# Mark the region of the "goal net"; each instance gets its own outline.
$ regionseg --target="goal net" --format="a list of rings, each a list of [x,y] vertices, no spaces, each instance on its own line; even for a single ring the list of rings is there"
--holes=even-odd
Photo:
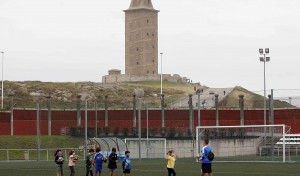
[[[166,156],[167,148],[167,142],[165,138],[141,138],[141,158],[163,158]],[[137,138],[127,138],[126,137],[125,142],[129,151],[131,151],[131,158],[139,158],[139,139]]]
[[[204,146],[203,141],[208,138],[209,144],[212,148],[213,152],[215,155],[215,161],[224,162],[271,162],[269,161],[286,162],[286,144],[285,137],[286,129],[285,125],[255,125],[253,126],[200,126],[196,127],[196,144],[195,155],[201,155],[203,146]]]

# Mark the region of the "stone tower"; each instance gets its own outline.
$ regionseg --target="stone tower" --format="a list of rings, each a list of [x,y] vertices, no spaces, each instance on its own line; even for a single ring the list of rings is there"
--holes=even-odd
[[[124,10],[125,14],[125,70],[126,74],[135,75],[149,75],[158,74],[158,12],[160,11],[154,9],[151,0],[132,0],[129,9]]]

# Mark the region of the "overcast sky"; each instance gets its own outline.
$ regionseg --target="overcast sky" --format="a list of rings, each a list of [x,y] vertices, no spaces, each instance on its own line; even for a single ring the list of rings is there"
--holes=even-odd
[[[210,87],[231,87],[239,85],[251,90],[263,90],[263,63],[259,62],[258,47],[270,47],[271,62],[267,64],[267,88],[282,89],[300,89],[300,60],[299,56],[300,48],[300,0],[152,0],[154,7],[160,11],[159,16],[159,51],[164,53],[164,61],[163,65],[164,73],[177,74],[191,78],[195,82],[199,82]],[[77,81],[101,81],[101,76],[106,74],[109,69],[121,69],[124,74],[125,58],[125,36],[124,9],[128,8],[131,0],[0,0],[0,50],[5,51],[4,70],[6,80]]]

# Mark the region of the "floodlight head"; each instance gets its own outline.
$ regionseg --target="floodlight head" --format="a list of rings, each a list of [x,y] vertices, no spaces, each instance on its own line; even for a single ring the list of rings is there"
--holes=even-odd
[[[266,62],[269,62],[270,61],[270,57],[266,57]]]
[[[260,61],[263,62],[264,62],[264,57],[260,57]]]
[[[269,54],[269,48],[265,48],[265,53],[268,54]]]
[[[260,55],[261,54],[265,53],[264,52],[264,51],[261,47],[259,50]]]

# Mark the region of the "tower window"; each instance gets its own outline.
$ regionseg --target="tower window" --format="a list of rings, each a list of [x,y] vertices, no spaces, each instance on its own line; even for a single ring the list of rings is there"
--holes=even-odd
[[[154,33],[152,35],[154,38]]]
[[[147,23],[149,23],[149,20],[147,20]]]
[[[155,48],[153,44],[152,47],[153,48]]]
[[[149,36],[149,33],[147,33],[147,36]]]
[[[154,70],[153,73],[154,75]]]
[[[150,4],[150,0],[148,0],[148,4]]]
[[[149,74],[149,71],[147,69],[147,74]]]
[[[136,48],[137,51],[140,51],[138,50],[140,49]]]
[[[155,62],[153,59],[153,64]]]
[[[137,62],[137,65],[139,65],[139,62]]]

